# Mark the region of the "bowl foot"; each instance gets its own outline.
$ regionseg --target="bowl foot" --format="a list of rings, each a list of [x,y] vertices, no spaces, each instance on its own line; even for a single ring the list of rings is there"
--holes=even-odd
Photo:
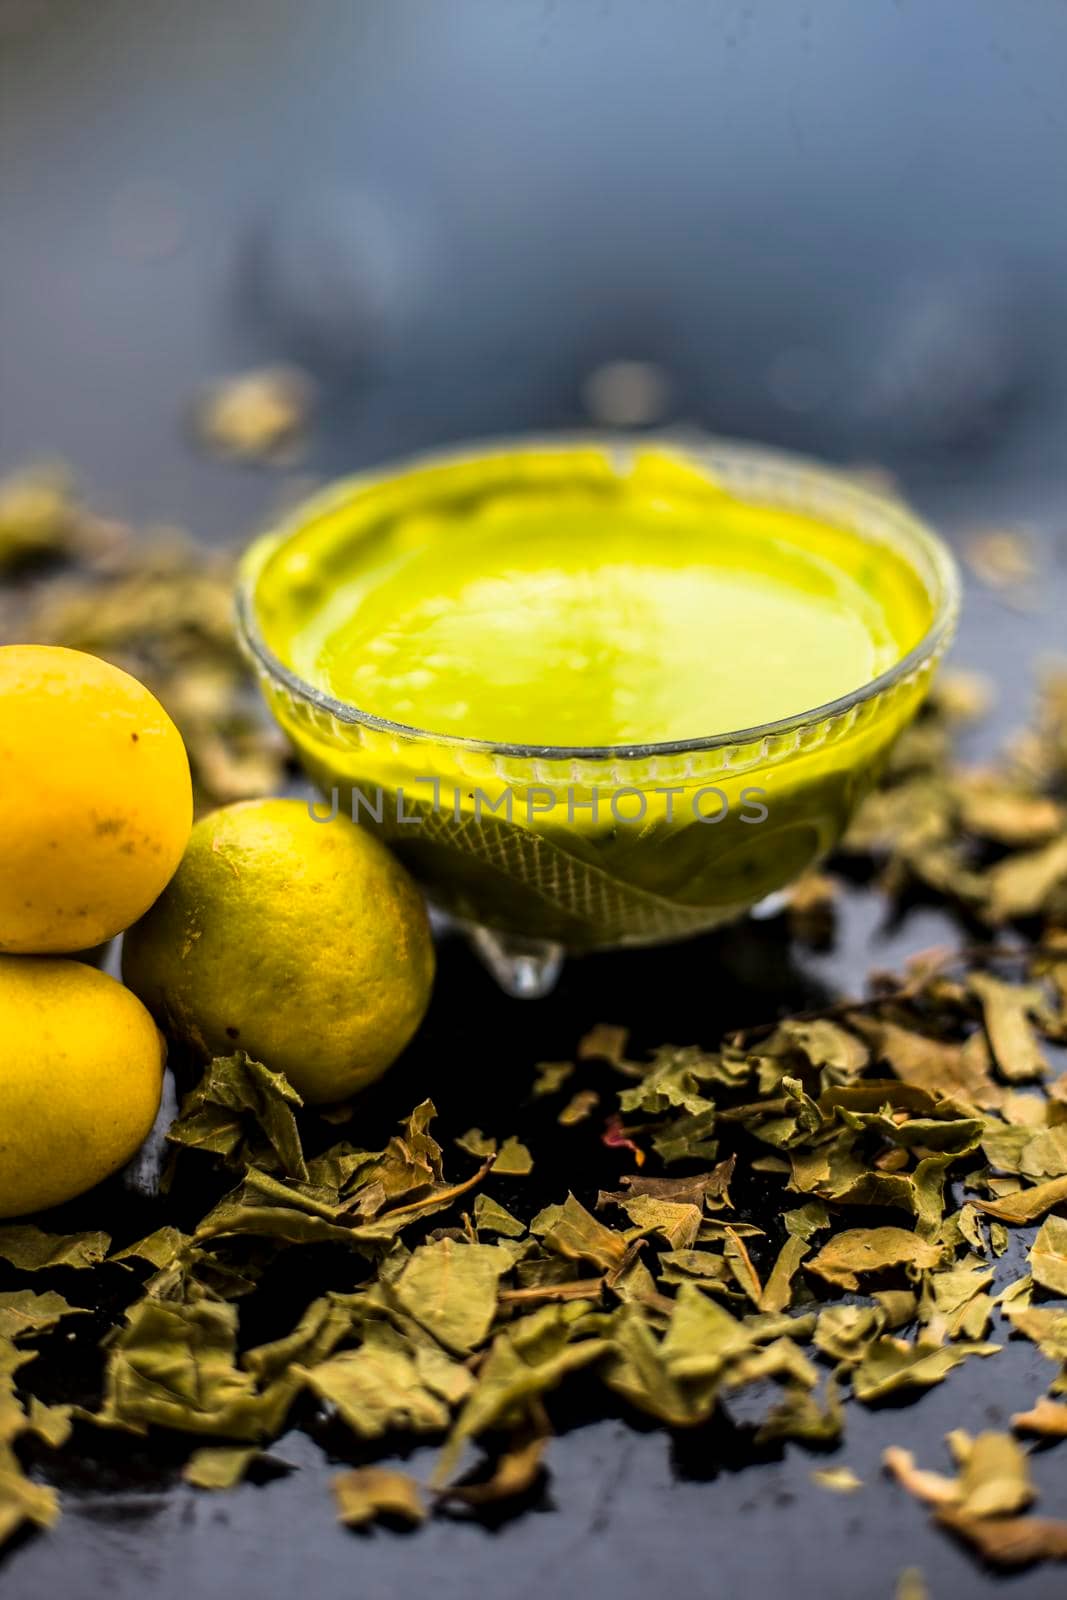
[[[563,947],[555,943],[505,934],[480,926],[464,925],[463,931],[484,965],[503,991],[512,997],[524,999],[538,999],[547,996],[554,988],[562,970],[565,953]]]

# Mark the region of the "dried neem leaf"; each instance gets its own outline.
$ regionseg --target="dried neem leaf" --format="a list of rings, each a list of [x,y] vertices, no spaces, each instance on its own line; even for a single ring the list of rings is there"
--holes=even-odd
[[[772,1407],[757,1431],[756,1440],[760,1444],[778,1439],[792,1439],[818,1448],[834,1443],[841,1435],[844,1425],[844,1410],[836,1383],[832,1377],[827,1380],[824,1399],[821,1403],[811,1386],[786,1383],[782,1399]]]
[[[882,1459],[885,1469],[913,1496],[925,1504],[940,1507],[958,1505],[961,1492],[958,1480],[941,1473],[917,1468],[912,1451],[898,1446],[890,1446],[883,1451]]]
[[[1014,985],[1006,983],[986,972],[970,973],[968,988],[981,1005],[985,1027],[996,1065],[1003,1077],[1013,1083],[1033,1081],[1046,1077],[1048,1067],[1031,1025],[1031,1016],[1041,1016],[1047,1008],[1046,996],[1040,985]]]
[[[197,1086],[184,1098],[179,1115],[166,1134],[169,1142],[185,1148],[205,1150],[225,1158],[228,1164],[240,1167],[251,1165],[307,1182],[308,1174],[293,1110],[304,1103],[285,1077],[251,1058],[242,1050],[229,1057],[216,1057],[209,1063]]]
[[[431,1379],[435,1374],[421,1365],[411,1341],[385,1321],[376,1319],[364,1324],[359,1348],[344,1351],[316,1365],[296,1368],[296,1376],[333,1407],[342,1421],[360,1438],[375,1439],[396,1428],[416,1433],[437,1433],[449,1425],[451,1401]]]
[[[793,1293],[793,1279],[801,1263],[809,1253],[809,1245],[799,1236],[792,1236],[785,1241],[760,1296],[759,1309],[765,1312],[779,1312],[788,1308],[792,1301]]]
[[[917,1312],[917,1298],[911,1290],[876,1290],[872,1297],[885,1320],[886,1329],[895,1329],[906,1325],[915,1319]]]
[[[85,1232],[67,1235],[48,1234],[31,1223],[0,1228],[0,1257],[20,1270],[34,1271],[61,1266],[82,1269],[96,1267],[106,1256],[111,1244],[110,1236],[101,1232]]]
[[[484,1134],[480,1128],[473,1128],[454,1140],[456,1146],[478,1159],[483,1159],[489,1156],[495,1156],[498,1148],[497,1140]]]
[[[491,1476],[486,1479],[454,1485],[441,1491],[439,1497],[442,1503],[457,1503],[479,1508],[528,1493],[541,1475],[544,1453],[551,1436],[551,1428],[542,1403],[535,1400],[529,1406],[529,1421],[515,1433],[495,1462]]]
[[[559,1114],[557,1120],[560,1126],[569,1127],[577,1125],[588,1118],[597,1107],[600,1098],[597,1092],[592,1090],[584,1090],[575,1094]]]
[[[717,1289],[734,1283],[733,1275],[724,1257],[707,1250],[688,1249],[661,1252],[657,1263],[660,1282],[667,1286],[695,1282],[698,1286]]]
[[[1028,1255],[1034,1281],[1058,1296],[1067,1296],[1067,1218],[1050,1214],[1046,1219],[1038,1233]]]
[[[886,1062],[900,1080],[937,1098],[955,1099],[978,1109],[995,1109],[1003,1103],[1005,1091],[991,1077],[991,1061],[984,1036],[977,1034],[963,1044],[936,1039],[887,1019],[857,1014],[852,1019],[852,1026],[870,1041],[876,1059]]]
[[[0,1547],[28,1521],[42,1528],[52,1527],[59,1514],[59,1500],[54,1490],[26,1478],[17,1459],[8,1446],[0,1445]]]
[[[741,1236],[727,1224],[725,1231],[726,1235],[723,1252],[727,1265],[740,1289],[744,1292],[758,1310],[783,1309],[779,1307],[766,1307],[762,1304],[764,1292],[762,1282]]]
[[[668,1166],[683,1160],[715,1160],[718,1154],[718,1141],[712,1136],[718,1115],[714,1105],[709,1105],[706,1110],[693,1114],[687,1113],[668,1122],[662,1131],[653,1136],[653,1147],[662,1162]]]
[[[197,1243],[239,1235],[254,1235],[284,1244],[337,1243],[369,1255],[380,1254],[405,1228],[448,1208],[480,1183],[492,1167],[492,1158],[468,1179],[457,1184],[411,1182],[411,1190],[417,1197],[379,1211],[386,1185],[380,1178],[354,1191],[351,1196],[336,1203],[321,1191],[283,1182],[255,1169],[248,1169],[244,1184],[217,1204],[203,1220],[194,1238]],[[374,1189],[373,1218],[367,1222],[348,1222],[349,1215],[358,1215],[359,1202],[367,1187]]]
[[[839,1493],[852,1493],[864,1487],[863,1482],[849,1466],[816,1469],[809,1473],[809,1479],[820,1487]]]
[[[702,1218],[699,1206],[690,1203],[659,1199],[645,1192],[615,1201],[625,1212],[634,1228],[645,1234],[653,1234],[663,1240],[671,1250],[687,1250],[696,1240]],[[602,1195],[598,1199],[598,1208],[602,1200],[610,1198]]]
[[[997,1566],[1010,1567],[1024,1566],[1044,1559],[1067,1560],[1067,1521],[1035,1517],[1003,1517],[979,1518],[964,1515],[952,1508],[937,1512],[937,1523],[954,1533],[977,1550],[983,1559]]]
[[[1049,1359],[1066,1364],[1064,1376],[1054,1387],[1058,1389],[1067,1388],[1067,1312],[1045,1307],[1037,1307],[1012,1302],[1004,1305],[1004,1311],[1014,1329],[1035,1343],[1043,1355]]]
[[[575,1071],[575,1065],[569,1061],[539,1063],[535,1069],[536,1075],[531,1090],[532,1098],[542,1098],[558,1093]]]
[[[580,1301],[564,1305],[549,1305],[520,1318],[497,1334],[478,1373],[476,1384],[459,1413],[433,1475],[433,1485],[441,1488],[453,1477],[464,1443],[490,1429],[519,1426],[529,1413],[530,1403],[556,1387],[567,1375],[601,1359],[610,1347],[588,1305]]]
[[[943,1255],[941,1247],[922,1239],[915,1233],[894,1226],[875,1229],[852,1229],[832,1237],[813,1259],[806,1263],[805,1269],[846,1290],[858,1290],[861,1276],[904,1264],[919,1269],[937,1266]]]
[[[632,1174],[623,1175],[620,1181],[623,1187],[620,1192],[602,1191],[598,1195],[597,1210],[610,1203],[624,1204],[634,1197],[646,1196],[657,1200],[714,1209],[730,1207],[728,1187],[735,1165],[735,1157],[731,1158],[709,1171],[678,1179],[648,1177]]]
[[[473,1218],[478,1233],[485,1232],[516,1239],[526,1233],[526,1226],[497,1202],[485,1194],[481,1192],[476,1198],[473,1210]]]
[[[304,373],[292,367],[277,366],[259,369],[221,380],[205,391],[194,408],[194,429],[197,437],[214,455],[239,461],[290,464],[299,456],[314,397],[313,385]]]
[[[631,1088],[620,1091],[618,1098],[621,1112],[657,1116],[671,1110],[682,1110],[693,1116],[713,1110],[713,1102],[699,1092],[701,1084],[714,1078],[717,1062],[695,1046],[683,1047],[664,1046],[655,1052],[649,1065],[643,1069],[640,1081]]]
[[[1014,1413],[1011,1419],[1012,1427],[1018,1431],[1032,1433],[1049,1437],[1067,1437],[1067,1404],[1054,1401],[1046,1397],[1040,1397],[1029,1412]]]
[[[789,889],[786,909],[791,935],[799,941],[816,949],[824,949],[832,940],[836,916],[836,903],[840,890],[839,881],[821,872],[808,871]]]
[[[1035,1492],[1030,1478],[1026,1455],[1011,1434],[983,1432],[973,1440],[962,1467],[958,1508],[961,1515],[968,1517],[1006,1516],[1025,1508],[1033,1500]]]
[[[626,1046],[630,1030],[620,1026],[602,1023],[595,1026],[585,1035],[579,1043],[577,1053],[579,1060],[603,1060],[616,1067],[624,1063]]]
[[[989,922],[999,924],[1015,919],[1033,916],[1042,911],[1067,880],[1067,835],[1062,835],[1043,847],[1011,855],[988,870],[985,881],[987,894],[985,910]]]
[[[241,1367],[236,1366],[237,1312],[232,1304],[201,1300],[184,1303],[143,1299],[126,1313],[126,1324],[110,1347],[103,1407],[90,1418],[101,1425],[143,1433],[151,1424],[189,1433],[215,1435],[236,1440],[257,1441],[276,1436],[304,1380],[295,1362],[300,1355],[309,1363],[326,1355],[347,1331],[351,1317],[330,1297],[309,1307],[294,1333],[278,1345],[246,1353]]]
[[[940,1381],[970,1355],[987,1356],[997,1353],[1001,1346],[972,1340],[943,1347],[921,1340],[911,1343],[883,1334],[871,1343],[853,1374],[853,1394],[864,1403],[875,1401],[904,1388],[929,1386]]]
[[[462,1355],[481,1343],[489,1332],[496,1310],[499,1279],[513,1267],[513,1252],[499,1245],[459,1243],[447,1237],[417,1248],[390,1289],[397,1303],[447,1349]]]
[[[610,1333],[610,1353],[601,1370],[605,1383],[635,1407],[674,1428],[691,1426],[707,1420],[716,1403],[722,1375],[731,1356],[752,1347],[752,1337],[729,1314],[688,1285],[680,1289],[668,1335],[660,1342],[639,1305],[623,1305],[613,1320]]]
[[[134,1259],[144,1260],[158,1270],[170,1267],[182,1254],[189,1242],[188,1237],[172,1226],[166,1225],[131,1245],[111,1254],[107,1259],[112,1262],[124,1262]]]
[[[822,1231],[831,1226],[831,1216],[821,1201],[814,1200],[801,1207],[783,1214],[782,1221],[788,1233],[806,1243],[810,1242],[816,1233]]]
[[[837,1362],[855,1364],[862,1360],[873,1341],[882,1333],[886,1324],[885,1315],[879,1308],[855,1305],[835,1305],[818,1312],[814,1337],[815,1346]]]
[[[607,1271],[619,1267],[628,1252],[627,1240],[619,1233],[607,1227],[590,1214],[570,1193],[563,1206],[551,1206],[540,1212],[530,1224],[530,1231],[543,1239],[547,1248],[569,1258],[587,1260]]]
[[[895,1593],[895,1600],[931,1600],[930,1592],[920,1569],[912,1567],[903,1569],[898,1577]]]
[[[0,576],[5,577],[46,560],[57,560],[75,554],[82,537],[87,515],[74,496],[69,476],[62,468],[40,466],[0,480]]]
[[[982,1262],[967,1261],[941,1269],[924,1273],[918,1308],[919,1319],[928,1329],[931,1336],[938,1334],[952,1338],[963,1336],[974,1339],[984,1336],[992,1308],[991,1298],[983,1292],[993,1282],[993,1270]]]
[[[224,1445],[205,1447],[194,1452],[183,1469],[182,1476],[186,1483],[205,1490],[224,1491],[236,1487],[243,1479],[249,1467],[259,1454],[257,1446],[236,1446]]]
[[[999,1172],[1015,1173],[1033,1180],[1067,1175],[1067,1124],[1063,1123],[1047,1126],[1020,1124],[1000,1124],[989,1122],[981,1141],[981,1148],[991,1166]]]
[[[1018,1224],[1034,1221],[1042,1217],[1054,1207],[1067,1199],[1067,1175],[1014,1193],[993,1201],[974,1200],[972,1204],[978,1209],[1004,1222]]]
[[[960,824],[965,831],[1014,849],[1040,845],[1059,835],[1064,825],[1063,807],[1044,794],[1029,792],[993,773],[961,773],[955,780],[955,795]]]
[[[964,545],[964,556],[971,569],[980,580],[993,589],[1010,589],[1027,586],[1036,576],[1038,569],[1038,555],[1033,536],[1028,530],[995,528],[971,534]]]
[[[527,1176],[533,1169],[533,1159],[528,1149],[514,1136],[509,1136],[502,1144],[493,1166],[494,1175],[519,1176]]]
[[[27,1289],[0,1293],[0,1340],[14,1340],[50,1330],[63,1318],[70,1315],[87,1314],[84,1308],[70,1306],[62,1296],[52,1291],[36,1293]]]
[[[810,1020],[784,1020],[767,1046],[770,1051],[786,1055],[798,1052],[812,1068],[825,1069],[825,1083],[830,1084],[852,1083],[868,1064],[869,1048],[851,1031],[840,1024],[824,1017]]]
[[[331,1482],[338,1510],[338,1520],[348,1526],[363,1526],[380,1516],[395,1517],[414,1525],[426,1519],[427,1513],[419,1486],[409,1475],[400,1471],[376,1466],[365,1466],[336,1475]]]

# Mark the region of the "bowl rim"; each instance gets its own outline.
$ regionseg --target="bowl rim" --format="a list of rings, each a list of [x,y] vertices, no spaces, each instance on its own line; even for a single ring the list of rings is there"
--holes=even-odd
[[[451,448],[422,451],[334,481],[302,503],[275,527],[255,538],[243,557],[235,595],[236,620],[241,641],[255,663],[297,699],[343,723],[434,746],[529,761],[641,761],[740,747],[797,733],[844,716],[911,677],[940,655],[952,638],[960,609],[961,583],[957,562],[943,538],[893,494],[871,491],[841,469],[774,447],[706,435],[693,439],[668,433],[620,434],[605,430],[575,430],[470,441]],[[740,481],[750,474],[753,482],[800,480],[886,525],[922,552],[933,580],[934,613],[925,634],[906,654],[878,675],[838,698],[766,723],[688,739],[620,745],[534,745],[441,733],[377,716],[314,686],[285,664],[264,640],[256,615],[255,598],[258,579],[268,559],[314,519],[335,511],[356,493],[410,471],[528,450],[584,450],[600,448],[619,470],[649,449],[675,454],[682,460],[722,474],[731,493],[744,494]],[[849,520],[841,524],[867,538],[865,529]],[[915,572],[914,550],[900,551]]]

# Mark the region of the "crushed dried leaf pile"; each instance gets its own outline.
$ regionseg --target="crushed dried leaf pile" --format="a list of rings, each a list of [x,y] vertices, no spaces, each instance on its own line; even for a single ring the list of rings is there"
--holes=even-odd
[[[949,1532],[998,1565],[1067,1558],[1067,1523],[1035,1514],[1027,1449],[1066,1435],[1067,1323],[1067,1080],[1053,1065],[1067,1038],[1067,676],[1048,681],[1038,721],[992,770],[952,766],[953,723],[981,711],[980,685],[950,677],[856,821],[838,865],[880,880],[889,896],[949,906],[968,930],[965,949],[918,957],[902,980],[874,974],[870,996],[710,1042],[630,1058],[623,1029],[598,1024],[566,1060],[514,1075],[517,1130],[454,1127],[446,1075],[439,1112],[424,1100],[380,1148],[362,1148],[363,1108],[312,1114],[285,1080],[242,1054],[215,1060],[184,1098],[149,1236],[114,1240],[83,1201],[84,1232],[48,1233],[29,1223],[0,1227],[0,1479],[0,1539],[59,1514],[51,1467],[71,1453],[92,1459],[107,1435],[164,1439],[190,1485],[218,1492],[271,1467],[270,1446],[286,1428],[328,1422],[358,1463],[334,1480],[339,1518],[353,1526],[519,1499],[545,1472],[555,1409],[568,1390],[691,1431],[729,1414],[740,1395],[763,1405],[754,1438],[826,1447],[843,1436],[849,1408],[928,1388],[964,1362],[994,1361],[1008,1339],[1030,1340],[1050,1364],[1048,1389],[1006,1434],[950,1435],[956,1477],[927,1469],[897,1444],[886,1449],[885,1468]],[[230,633],[228,571],[170,537],[146,546],[92,520],[59,481],[25,480],[0,492],[1,636],[68,643],[112,657],[145,679],[183,728],[203,804],[278,786],[287,754],[261,719]],[[833,881],[819,875],[797,886],[789,912],[798,940],[824,939],[833,918]],[[92,1352],[93,1392],[63,1399],[53,1352],[68,1331]],[[374,1462],[412,1435],[441,1442],[430,1482]],[[1029,1271],[1004,1284],[996,1273],[1014,1228],[1028,1228]],[[617,1177],[601,1188],[582,1155],[591,1137]],[[849,1494],[859,1483],[846,1465],[821,1470],[824,1486]]]

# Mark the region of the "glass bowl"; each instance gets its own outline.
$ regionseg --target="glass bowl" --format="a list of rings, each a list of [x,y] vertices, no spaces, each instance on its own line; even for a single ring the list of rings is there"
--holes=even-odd
[[[954,631],[959,601],[958,571],[945,545],[906,508],[838,473],[764,448],[717,441],[681,446],[660,439],[581,438],[483,446],[402,465],[335,484],[255,543],[244,558],[237,594],[238,627],[269,707],[327,800],[314,812],[325,822],[340,812],[381,835],[423,885],[431,905],[463,926],[503,988],[527,997],[548,992],[566,953],[679,939],[733,920],[787,885],[834,848],[858,804],[877,780],[893,742],[915,714]],[[387,515],[393,491],[421,472],[436,485],[447,481],[447,468],[480,464],[491,479],[526,450],[580,456],[597,449],[622,476],[651,445],[697,468],[730,494],[750,504],[798,512],[844,528],[870,544],[872,559],[904,563],[922,587],[931,620],[923,638],[893,666],[846,696],[771,723],[678,742],[621,747],[523,746],[433,733],[369,714],[301,678],[272,646],[273,624],[307,576],[308,549],[328,552],[355,505],[377,495]]]

